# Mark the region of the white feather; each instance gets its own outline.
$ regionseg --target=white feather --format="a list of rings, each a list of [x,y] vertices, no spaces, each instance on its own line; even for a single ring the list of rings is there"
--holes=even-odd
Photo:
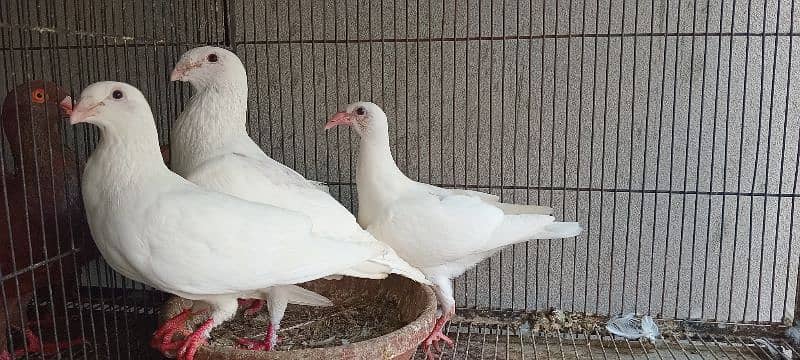
[[[660,335],[660,331],[654,320],[649,316],[645,316],[640,319],[636,319],[634,313],[630,313],[625,315],[618,315],[610,319],[607,323],[606,328],[611,334],[631,340],[638,340],[644,338],[654,342]]]

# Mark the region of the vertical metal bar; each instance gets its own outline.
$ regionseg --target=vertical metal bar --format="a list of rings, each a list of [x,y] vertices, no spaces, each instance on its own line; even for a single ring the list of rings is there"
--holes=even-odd
[[[542,124],[544,121],[544,83],[545,61],[544,51],[545,47],[546,19],[546,8],[547,0],[542,0],[541,14],[541,27],[540,60],[539,112],[538,130],[539,140],[537,143],[537,178],[536,187],[537,187],[536,198],[537,204],[541,204],[541,192],[542,154],[542,147],[543,137]],[[540,245],[538,241],[535,244],[536,253],[534,259],[536,266],[535,290],[534,297],[535,307],[539,308],[539,251]],[[549,306],[549,292],[545,302]],[[546,286],[549,286],[549,276],[548,274]],[[531,7],[533,6],[533,2],[531,2]],[[547,272],[549,275],[549,267]]]
[[[526,153],[525,170],[525,203],[530,205],[530,194],[531,190],[530,177],[530,168],[531,148],[530,144],[531,130],[531,120],[532,116],[531,109],[531,104],[533,100],[533,84],[532,80],[533,66],[532,62],[533,56],[533,45],[534,41],[533,30],[533,2],[529,0],[529,17],[528,15],[529,27],[528,52],[528,85],[527,89],[528,95],[527,100],[526,135],[529,140],[525,142],[526,146],[525,155]],[[524,299],[525,303],[524,310],[530,310],[529,294],[530,272],[529,274],[530,262],[530,256],[529,251],[531,246],[531,242],[526,242],[524,246],[525,248],[525,283],[524,288],[525,292]],[[532,243],[538,247],[538,242]]]
[[[499,155],[500,169],[499,173],[500,183],[498,192],[502,201],[504,198],[504,166],[505,144],[504,140],[505,108],[505,77],[506,49],[505,30],[506,8],[505,0],[503,0],[502,5],[501,38],[502,36],[501,47],[501,66],[500,73],[501,77],[500,82],[500,103],[500,135],[499,139],[500,147]],[[503,292],[504,294],[503,280],[504,266],[503,251],[499,251],[499,304],[498,308],[503,309]],[[494,36],[494,30],[492,30],[492,36]],[[493,63],[494,56],[491,57]],[[492,159],[490,155],[490,160]]]
[[[789,36],[786,83],[786,95],[784,103],[784,140],[782,144],[781,159],[781,174],[783,174],[783,168],[786,142],[785,137],[787,132],[786,128],[788,121],[789,96],[791,83],[791,71],[793,44],[793,36]],[[784,288],[783,303],[783,309],[787,309],[787,302],[788,304],[791,264],[791,258],[794,241],[793,235],[794,223],[794,209],[795,197],[791,198],[791,208],[789,225],[788,246],[786,265],[786,283]],[[790,12],[790,33],[794,33],[794,9],[795,1],[792,0]],[[794,319],[798,319],[800,315],[800,307],[796,306],[798,297],[795,297],[794,314]],[[795,158],[795,174],[797,174],[798,168],[798,161],[800,161],[800,153]],[[797,176],[794,177],[793,194],[797,194]],[[798,276],[795,285],[797,291],[800,291],[800,276]],[[783,182],[781,178],[779,187],[782,189]],[[800,145],[797,150],[800,151]]]
[[[599,72],[595,70],[592,77],[592,108],[591,112],[592,124],[589,129],[590,133],[590,151],[589,164],[588,187],[592,188],[592,179],[594,179],[594,150],[595,136],[594,125],[596,114],[597,96],[597,76]],[[595,271],[596,275],[595,282],[595,303],[594,312],[599,313],[600,283],[600,264],[602,240],[598,235],[596,259],[596,267]],[[587,250],[592,238],[592,205],[593,193],[589,191],[588,205],[587,224],[586,228]],[[592,66],[596,69],[598,57],[598,38],[594,39]],[[599,10],[600,0],[595,0],[595,15],[595,32],[598,32],[599,26]],[[586,294],[588,300],[588,275],[587,277]],[[587,260],[587,270],[588,268],[588,258]],[[602,223],[602,214],[600,220]]]
[[[555,186],[554,179],[555,148],[556,104],[557,91],[558,69],[558,39],[559,31],[558,27],[559,23],[559,0],[554,0],[554,7],[555,10],[553,40],[553,51],[552,55],[553,63],[553,72],[551,100],[551,118],[549,119],[550,125],[550,141],[549,178],[549,206],[552,208],[555,196],[554,191]],[[549,309],[551,297],[550,290],[552,281],[551,277],[552,261],[552,241],[546,242],[547,248],[547,300],[546,304]],[[561,294],[560,282],[561,278],[559,276],[559,308],[561,304],[560,292]],[[561,268],[558,272],[561,273]]]
[[[253,66],[255,74],[255,121],[248,119],[247,123],[252,124],[251,131],[249,135],[258,139],[259,146],[263,148],[270,148],[273,144],[267,145],[263,143],[263,134],[264,122],[263,117],[269,117],[269,107],[262,116],[260,90],[262,86],[259,68],[261,63],[259,59],[259,50],[257,45],[253,44],[254,60],[256,66]],[[236,41],[236,22],[228,20],[229,24],[225,34],[232,33],[226,41],[231,41],[234,48],[238,49],[238,46],[234,45]],[[251,27],[253,28],[252,39],[257,39],[257,33],[256,29],[258,25],[256,18],[256,7],[254,1],[251,10],[252,19],[251,20]],[[242,32],[242,39],[244,43],[244,49],[247,49],[247,27],[246,17],[243,17],[242,22],[243,29]],[[243,14],[247,13],[244,9],[246,2],[242,0]],[[267,48],[271,45],[264,43],[265,55],[267,52]],[[266,43],[267,37],[266,28],[263,33]],[[257,137],[252,131],[253,126],[256,129]],[[298,18],[302,25],[303,16],[299,16]],[[264,7],[265,17],[267,11],[265,3]],[[271,59],[264,59],[269,63]],[[313,20],[313,11],[310,16]],[[313,131],[316,135],[316,126]],[[314,44],[312,41],[312,48]]]
[[[602,134],[601,159],[602,163],[600,179],[600,200],[601,208],[604,204],[606,168],[605,164],[606,144],[606,135],[608,115],[608,86],[610,62],[610,56],[611,40],[608,36],[606,45],[605,64],[605,72],[603,106],[603,125]],[[610,34],[611,32],[613,0],[609,0],[609,10],[606,33]],[[607,314],[612,314],[611,303],[612,305],[611,296],[613,281],[610,280],[607,300],[608,304]],[[598,249],[602,245],[604,222],[601,216],[598,234]],[[610,266],[609,274],[613,274],[613,255],[615,242],[612,236],[611,243],[611,257],[609,262]],[[599,287],[600,274],[599,267],[599,260],[598,262],[598,289]],[[616,215],[616,205],[611,213]],[[602,257],[600,251],[598,253],[598,259]],[[598,302],[599,300],[599,289],[598,291]],[[611,195],[616,197],[615,193]]]
[[[292,48],[292,36],[291,15],[290,10],[291,6],[288,0],[287,0],[286,7],[287,41],[288,55],[289,59],[288,64],[289,80],[290,84],[289,87],[290,95],[288,99],[290,103],[289,106],[290,113],[289,117],[291,132],[291,143],[292,147],[291,151],[292,155],[292,168],[299,169],[297,162],[297,155],[298,149],[295,125],[295,95],[294,66]],[[300,45],[300,57],[302,60],[302,45]],[[352,165],[350,170],[352,175]],[[282,131],[286,131],[285,130],[282,126]],[[282,107],[286,106],[282,103]],[[304,150],[302,154],[306,154]],[[305,162],[302,167],[305,167]]]
[[[796,197],[792,196],[791,207],[789,214],[789,251],[786,252],[786,285],[783,291],[783,307],[785,310],[789,297],[789,274],[792,268],[791,264],[792,248],[794,237],[794,207]],[[792,52],[794,45],[794,36],[789,36],[789,55],[787,60],[786,81],[786,98],[784,103],[783,116],[784,121],[788,122],[789,114],[789,92],[792,82]],[[800,296],[800,262],[798,265],[797,279],[795,283],[794,315],[795,323],[800,317],[800,306],[798,306]],[[797,173],[800,168],[800,141],[797,147],[797,154],[795,155],[794,172],[795,176],[793,181],[792,190],[792,194],[797,194]],[[789,12],[790,16],[790,23],[789,32],[794,34],[794,0],[792,0],[792,7]]]
[[[692,136],[690,136],[692,121],[692,114],[694,75],[694,63],[696,37],[692,35],[691,40],[689,81],[687,107],[686,141],[684,154],[683,185],[683,193],[681,203],[681,211],[680,240],[678,270],[679,275],[683,258],[683,247],[685,228],[686,206],[687,198],[686,194],[687,190],[688,178],[689,148]],[[694,267],[696,234],[693,234],[691,244],[692,242],[691,253],[689,263],[690,268],[689,287],[689,299],[686,317],[691,319],[692,315],[692,310]],[[695,0],[693,4],[693,10],[691,19],[692,23],[692,33],[696,33],[697,5],[700,0]],[[676,308],[675,313],[677,317],[682,283],[679,276],[676,285]],[[700,111],[698,142],[698,148],[700,148],[702,143],[703,120],[702,113],[703,109],[701,106]],[[703,99],[705,79],[705,56],[704,58],[701,79],[701,104]],[[698,195],[695,194],[695,210],[699,200]],[[696,223],[696,216],[692,218],[693,224],[693,228]],[[696,181],[696,188],[699,183],[699,177]],[[700,167],[698,162],[698,173]]]
[[[718,42],[715,82],[713,119],[709,185],[709,191],[713,191],[715,171],[715,164],[717,140],[718,107],[719,103],[720,73],[722,54],[722,36],[717,36]],[[702,303],[706,304],[706,275],[708,272],[708,259],[710,240],[712,199],[715,197],[709,194],[708,199],[708,208],[706,220],[706,255],[704,261]],[[719,243],[718,256],[716,270],[721,273],[722,259],[722,245],[723,241],[721,237]],[[719,25],[720,33],[722,30],[722,24],[724,17],[724,4],[720,3],[720,10]],[[713,319],[718,319],[719,297],[715,296],[714,314]],[[705,305],[701,314],[701,318],[705,318]],[[706,28],[708,32],[708,15],[707,13]],[[721,279],[717,277],[716,281],[719,285]],[[700,147],[698,147],[698,156],[699,158]],[[707,1],[707,9],[709,5]],[[724,195],[722,197],[724,202]]]
[[[775,31],[771,74],[772,76],[770,88],[768,131],[767,141],[765,179],[769,176],[769,169],[772,140],[773,109],[775,93],[775,81],[777,74],[778,43],[780,39],[778,35],[780,21],[776,19],[781,19],[781,2],[777,3]],[[777,198],[777,205],[775,231],[775,237],[773,243],[773,253],[770,288],[769,304],[769,317],[767,321],[772,322],[777,320],[773,317],[775,284],[778,279],[776,268],[778,249],[778,235],[780,227],[781,198]],[[781,165],[779,170],[778,189],[778,193],[781,193],[783,181],[783,158],[781,158]],[[785,126],[787,121],[784,118],[784,128],[780,142],[782,150],[780,154],[784,154],[786,138]],[[761,238],[762,244],[762,257],[763,255],[763,246],[766,228],[766,218],[762,222]],[[768,198],[765,194],[764,199],[764,212],[767,213],[767,202]],[[769,181],[764,181],[764,193],[767,194]],[[759,280],[759,294],[761,294],[761,277]],[[766,11],[764,11],[764,22],[766,22]],[[762,50],[764,46],[764,40],[762,36]],[[764,31],[766,31],[766,25],[764,25]],[[763,274],[763,269],[759,274]]]
[[[4,319],[9,319],[14,306],[9,303],[10,298],[15,296],[19,298],[19,281],[18,277],[14,277],[8,281],[14,281],[14,287],[8,294],[5,290],[6,285],[0,282],[0,294],[2,297],[3,313]],[[9,244],[13,244],[14,238],[11,224],[10,209],[9,201],[6,200],[2,205],[5,216],[5,221],[8,227],[3,231],[7,231]],[[0,171],[0,185],[4,199],[8,199],[8,175],[5,170]],[[11,32],[9,27],[8,43],[6,43],[5,28],[0,28],[0,43],[5,48],[13,48],[13,40],[11,40]],[[15,349],[15,345],[10,327],[7,327],[1,335],[4,339],[8,339],[8,345],[11,350]],[[10,246],[9,252],[12,272],[16,272],[16,253],[13,246]],[[0,9],[4,9],[0,15],[5,23],[10,20],[6,19],[9,10],[9,2],[0,3]],[[3,146],[0,150],[0,152],[4,156],[0,156],[0,169],[7,169],[6,168],[6,150]],[[15,72],[4,77],[6,89],[13,89],[15,85],[9,83],[9,77],[17,77]],[[2,58],[3,69],[10,69],[4,52]],[[13,62],[13,57],[11,52],[9,52],[9,62]]]
[[[282,61],[279,61],[277,65],[277,72],[278,74],[277,78],[279,86],[276,87],[279,117],[279,136],[281,156],[280,162],[284,164],[288,164],[288,158],[286,154],[286,131],[284,123],[284,105],[285,107],[283,92],[281,88],[282,82],[281,80],[282,76]],[[280,35],[280,25],[281,21],[277,21],[277,19],[281,18],[279,11],[279,5],[277,1],[275,1],[275,14],[276,48],[276,52],[279,57],[281,52]],[[286,27],[290,26],[287,22]],[[271,145],[275,143],[271,141]]]
[[[618,188],[618,180],[620,164],[619,157],[619,151],[621,147],[619,143],[620,139],[620,130],[622,123],[622,117],[621,113],[622,103],[622,85],[625,42],[622,36],[620,40],[619,70],[617,88],[617,118],[615,140],[614,171],[613,188]],[[613,212],[611,230],[612,238],[610,264],[611,270],[610,272],[612,280],[609,285],[609,314],[611,314],[612,294],[614,274],[614,262],[616,231],[617,206],[618,192],[612,193]],[[620,312],[624,311],[624,307],[626,296],[625,289],[627,257],[628,249],[628,237],[626,235],[625,242],[622,269],[621,298],[622,296]],[[625,28],[626,8],[626,1],[622,1],[622,6],[620,32],[624,33]],[[636,62],[634,57],[633,62],[633,69],[634,75],[636,70]],[[626,220],[630,218],[629,213],[626,213]],[[628,195],[630,206],[630,192]],[[633,40],[636,40],[636,35]]]
[[[728,155],[728,139],[730,120],[731,81],[727,81],[725,116],[725,140],[723,154],[724,163],[727,163]],[[729,43],[729,51],[728,55],[729,63],[727,75],[727,79],[730,79],[732,73],[733,45],[734,35],[733,37],[734,22],[736,11],[736,2],[732,3],[731,21]],[[732,255],[730,285],[733,290],[733,283],[736,253],[736,240],[734,236],[734,246]],[[724,231],[724,222],[726,211],[726,203],[727,197],[723,195],[721,210],[720,232]],[[722,190],[727,192],[727,166],[723,166],[723,185]],[[728,296],[728,307],[727,318],[729,322],[732,317],[731,313],[733,300],[732,296]],[[717,281],[716,298],[719,299],[721,288],[721,281]],[[722,239],[720,242],[720,252],[722,249]],[[720,317],[714,316],[718,319]]]
[[[650,106],[652,90],[652,73],[653,41],[655,36],[652,34],[654,29],[655,15],[655,7],[652,3],[651,5],[649,35],[647,70],[647,81],[644,123],[644,138],[642,154],[642,163],[641,186],[643,190],[646,188],[646,179],[648,160],[649,125],[650,115]],[[641,262],[641,241],[644,235],[644,231],[643,222],[645,210],[645,200],[646,194],[642,193],[640,202],[639,217],[639,250],[637,255],[636,280],[636,290],[634,298],[634,305],[635,303],[638,311],[639,297],[640,271],[639,266]],[[650,239],[649,279],[652,286],[654,256],[655,242],[655,237]],[[652,309],[652,301],[647,301],[647,314],[651,313]],[[652,225],[655,230],[655,222]],[[657,206],[654,200],[654,207]],[[638,14],[638,8],[636,12]]]
[[[467,339],[464,352],[464,359],[468,359],[470,358],[469,354],[473,332],[472,331],[472,327],[473,323],[468,321],[467,326]],[[480,331],[480,328],[477,329]]]
[[[742,175],[741,173],[742,167],[744,138],[745,116],[746,111],[745,104],[747,97],[747,83],[749,75],[748,68],[750,57],[750,36],[746,36],[745,62],[743,88],[742,103],[742,112],[740,126],[738,168],[737,166],[736,209],[736,218],[734,222],[734,251],[733,264],[731,272],[731,284],[729,296],[731,300],[729,304],[728,318],[731,319],[733,293],[734,289],[733,282],[735,270],[736,256],[735,257],[738,240],[738,233],[740,208],[741,186]],[[752,2],[748,0],[747,13],[747,33],[750,34],[751,24],[751,8]],[[750,263],[748,260],[747,265],[747,280],[746,284],[745,295],[749,294],[750,282]],[[742,314],[742,321],[746,320],[747,311],[749,303],[748,297],[744,295],[744,308]],[[748,242],[747,257],[749,260],[752,247],[752,238]]]
[[[565,74],[566,80],[566,92],[564,108],[565,108],[564,127],[564,154],[562,180],[562,206],[561,213],[562,217],[566,217],[567,191],[567,179],[568,153],[568,142],[570,118],[570,93],[571,65],[572,55],[571,53],[572,41],[571,37],[566,38],[567,48],[567,61]],[[563,309],[564,307],[562,299],[563,291],[562,285],[564,282],[563,269],[565,268],[564,261],[565,256],[564,249],[565,240],[559,241],[561,248],[559,257],[561,258],[559,289],[559,306]],[[573,293],[576,286],[575,281],[575,274],[577,247],[577,237],[573,237],[573,255],[572,272],[573,278],[570,285]],[[568,0],[568,13],[567,20],[568,26],[567,35],[572,36],[572,0]],[[569,310],[574,310],[574,296],[572,296],[572,304]]]
[[[514,97],[512,139],[512,149],[511,153],[512,167],[512,185],[517,185],[517,135],[518,129],[517,125],[519,120],[518,110],[520,94],[519,75],[519,55],[521,43],[520,40],[520,5],[518,1],[516,4],[515,16],[516,34],[514,57],[515,55],[513,76],[514,78]],[[517,244],[511,245],[511,266],[512,270],[511,283],[511,307],[515,309],[516,281],[516,252]],[[517,203],[516,190],[511,190],[511,203]]]
[[[756,135],[756,145],[755,156],[756,160],[759,158],[761,146],[761,135],[763,115],[764,89],[765,47],[767,3],[764,3],[762,21],[761,48],[761,59],[759,79],[759,88],[758,123]],[[762,219],[762,235],[760,238],[761,245],[759,246],[758,269],[759,274],[758,279],[756,306],[756,321],[761,321],[761,288],[762,284],[761,280],[763,271],[763,257],[764,235],[766,219]],[[752,244],[753,239],[753,218],[755,202],[755,198],[751,194],[750,199],[750,211],[748,231],[748,236]],[[757,178],[759,160],[754,162],[751,193],[755,192],[755,182]],[[768,140],[767,145],[765,176],[769,173],[769,157],[770,145]],[[748,255],[748,290],[750,281],[750,267],[753,262]],[[772,118],[770,113],[768,129],[768,139],[771,139],[771,128]],[[765,212],[766,210],[767,198],[765,195],[764,200]],[[765,194],[769,181],[765,181]]]
[[[296,137],[294,126],[294,94],[292,42],[292,31],[290,11],[290,4],[287,0],[286,7],[286,23],[287,38],[286,43],[288,58],[289,87],[290,93],[288,97],[289,105],[289,109],[286,109],[287,104],[285,103],[282,89],[280,98],[281,116],[281,130],[282,136],[286,137],[286,129],[284,121],[284,114],[285,110],[289,110],[290,114],[288,116],[289,125],[291,132],[291,150],[290,150],[292,162],[291,168],[297,168],[297,163],[296,154],[297,150]],[[284,161],[288,166],[289,158],[285,146],[286,142],[283,142]],[[280,14],[278,14],[278,7],[276,3],[276,19],[280,19]],[[278,24],[281,21],[276,21],[276,28],[278,33],[280,32]],[[280,51],[280,44],[277,49]]]
[[[679,42],[680,38],[675,37],[675,59],[673,69],[672,100],[670,136],[670,147],[674,147],[675,139],[676,106],[677,102],[677,87],[679,51]],[[667,244],[669,244],[671,226],[673,191],[674,150],[670,150],[669,155],[669,171],[667,209],[665,236],[667,240]],[[664,314],[664,304],[666,303],[667,271],[669,247],[665,245],[663,277],[662,286],[662,314]],[[678,265],[676,273],[676,288],[680,281],[680,253],[682,253],[682,238],[679,247],[679,254]],[[681,23],[681,7],[678,6],[676,26],[679,28]],[[675,311],[673,316],[677,317],[677,297],[676,302]],[[665,50],[667,45],[665,42]]]
[[[314,15],[314,8],[317,3],[312,2],[309,7],[311,23],[311,52],[312,64],[311,68],[312,76],[312,95],[313,117],[314,121],[319,120],[317,97],[317,76],[316,72],[317,64],[316,60],[317,58],[316,47],[318,40],[314,30],[318,21]],[[318,166],[319,162],[318,155],[318,125],[315,121],[312,126],[314,138],[313,146],[314,154],[313,158],[314,164],[314,179],[321,180]],[[383,1],[381,0],[381,84],[382,90],[384,81],[383,64],[384,49],[383,38]],[[261,126],[258,128],[260,133]],[[324,77],[325,71],[322,72]],[[256,98],[260,100],[261,97]],[[303,13],[301,8],[300,12]],[[327,166],[327,161],[325,165]],[[260,125],[260,116],[259,123]],[[302,21],[301,26],[302,29]]]

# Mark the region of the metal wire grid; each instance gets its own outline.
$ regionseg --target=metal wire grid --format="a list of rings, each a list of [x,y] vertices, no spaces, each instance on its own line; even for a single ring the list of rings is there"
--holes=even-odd
[[[666,317],[715,319],[725,321],[780,321],[786,309],[793,309],[798,249],[793,245],[797,170],[793,95],[794,3],[785,2],[593,2],[546,1],[531,3],[495,0],[446,2],[409,0],[397,2],[236,2],[233,43],[247,64],[251,78],[251,133],[279,160],[315,179],[326,179],[336,197],[355,208],[353,175],[356,143],[351,132],[324,135],[318,128],[323,118],[347,102],[370,98],[388,110],[394,157],[410,177],[440,185],[493,192],[507,200],[551,204],[561,218],[576,219],[587,226],[586,235],[564,242],[544,242],[512,247],[455,281],[458,305],[469,308],[516,309],[559,308],[608,314],[626,311],[653,313]]]
[[[167,70],[182,51],[204,43],[234,47],[248,67],[251,80],[249,133],[274,157],[314,179],[327,180],[336,196],[355,210],[353,177],[355,139],[351,133],[323,134],[321,120],[347,102],[366,98],[382,104],[394,121],[391,134],[395,158],[410,177],[441,185],[489,191],[512,201],[550,204],[560,216],[587,224],[587,234],[574,240],[517,246],[499,254],[455,282],[460,307],[533,309],[551,307],[607,313],[634,310],[668,317],[777,322],[786,309],[794,309],[798,257],[794,239],[798,165],[793,76],[794,1],[756,2],[666,1],[647,3],[630,1],[602,2],[544,1],[533,3],[497,0],[341,2],[285,1],[99,1],[77,0],[61,2],[12,0],[0,4],[0,47],[3,51],[5,89],[40,76],[60,80],[76,91],[96,80],[119,79],[138,85],[151,100],[164,141],[189,92],[166,83]],[[131,299],[132,290],[114,292],[110,288],[148,290],[118,276],[101,264],[73,270],[98,291],[84,291],[77,301],[104,309],[96,313],[78,305],[82,335],[106,344],[101,351],[84,351],[68,355],[87,358],[139,358],[130,330],[130,313],[106,310],[156,306],[161,296]],[[69,234],[72,247],[45,256],[46,261],[2,275],[3,282],[80,252],[81,234]],[[67,144],[79,154],[79,166],[96,141],[97,133],[86,129]],[[643,145],[635,139],[643,131]]]
[[[636,341],[610,337],[598,331],[592,332],[556,331],[533,334],[520,332],[515,325],[496,323],[492,324],[478,323],[470,321],[458,321],[448,326],[447,334],[454,342],[454,347],[446,347],[441,359],[500,359],[507,360],[538,359],[651,359],[773,359],[766,349],[759,346],[754,342],[755,337],[742,335],[670,334],[652,344],[648,340]],[[796,348],[782,339],[773,339],[777,345],[784,346],[796,353]],[[422,349],[418,349],[413,359],[425,359]]]

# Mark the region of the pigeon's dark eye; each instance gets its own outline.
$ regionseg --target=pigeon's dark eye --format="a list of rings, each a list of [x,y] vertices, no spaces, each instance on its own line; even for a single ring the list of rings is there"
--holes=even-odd
[[[365,107],[360,107],[356,110],[356,114],[359,115],[364,115],[366,112],[364,108]]]
[[[112,96],[113,98],[118,100],[123,98],[123,94],[122,91],[118,90],[115,90],[112,94]]]
[[[208,61],[213,63],[218,61],[218,57],[217,55],[212,53],[207,56],[207,59]]]

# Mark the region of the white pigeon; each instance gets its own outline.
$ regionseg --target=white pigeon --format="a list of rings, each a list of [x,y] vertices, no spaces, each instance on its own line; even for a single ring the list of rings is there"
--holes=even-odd
[[[382,243],[326,235],[314,230],[311,218],[299,212],[249,201],[201,188],[170,171],[162,161],[153,115],[143,95],[133,86],[117,82],[98,82],[85,89],[71,117],[71,124],[90,123],[100,128],[101,140],[87,162],[84,172],[82,190],[90,230],[99,250],[110,266],[125,276],[163,291],[207,304],[211,307],[210,317],[185,339],[173,342],[179,359],[191,360],[199,346],[204,343],[213,327],[231,318],[237,310],[237,298],[265,298],[264,291],[337,274],[362,274],[372,277],[383,277],[392,269],[381,264],[388,250]],[[156,333],[168,343],[177,329],[164,327]],[[182,325],[183,321],[169,321],[170,325]],[[187,311],[175,317],[185,320]]]
[[[433,357],[429,346],[438,347],[438,341],[442,340],[452,345],[452,341],[442,333],[442,327],[456,311],[451,280],[505,246],[533,239],[550,239],[577,236],[581,231],[581,225],[573,222],[555,222],[550,207],[504,204],[495,196],[474,191],[441,188],[411,180],[400,171],[391,155],[386,114],[377,105],[367,102],[359,102],[347,106],[345,111],[335,114],[324,127],[330,129],[338,125],[349,125],[361,136],[356,178],[359,205],[358,222],[377,238],[393,247],[402,258],[422,271],[434,285],[442,312],[432,334],[423,344],[428,357]]]
[[[206,46],[190,50],[183,55],[173,71],[171,79],[191,82],[196,91],[186,108],[178,118],[171,136],[173,170],[190,181],[203,187],[250,200],[296,211],[310,217],[314,231],[330,236],[358,241],[380,243],[359,226],[354,216],[319,185],[266,155],[246,132],[247,79],[244,66],[235,54],[222,48]],[[285,294],[273,294],[267,302],[270,312],[270,324],[263,342],[240,339],[241,344],[254,349],[271,350],[275,344],[277,331],[287,303],[297,303],[298,299]],[[424,275],[401,259],[387,246],[388,253],[380,263],[391,267],[391,271],[421,282],[428,283]],[[305,297],[298,300],[303,304],[319,306]],[[370,278],[372,274],[343,274]]]

